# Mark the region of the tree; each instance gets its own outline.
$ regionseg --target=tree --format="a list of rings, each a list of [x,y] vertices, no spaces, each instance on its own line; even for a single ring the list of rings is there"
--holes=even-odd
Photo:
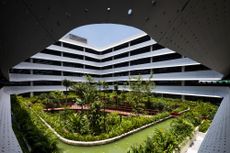
[[[132,106],[134,112],[138,114],[143,112],[144,104],[144,102],[147,97],[148,100],[146,101],[150,102],[152,93],[152,89],[154,88],[154,83],[155,82],[151,81],[152,75],[152,73],[147,81],[142,80],[141,76],[140,75],[138,76],[130,77],[129,80],[129,89],[128,98],[127,96],[130,105]]]
[[[61,82],[63,83],[63,87],[64,85],[66,89],[65,96],[65,102],[67,106],[67,92],[69,87],[71,86],[72,82],[66,79],[65,79]]]
[[[106,105],[107,101],[106,103],[105,91],[108,90],[108,85],[105,81],[101,81],[101,79],[98,83],[99,91],[101,92],[102,89],[103,91],[103,97],[101,101],[103,101],[103,108],[104,122],[104,131],[106,131],[106,115],[105,111]]]
[[[93,136],[94,135],[99,135],[97,134],[101,133],[101,122],[102,120],[101,115],[102,117],[101,112],[102,105],[101,102],[97,101],[95,101],[95,102],[91,104],[89,118],[90,123],[90,127],[92,131]]]
[[[153,74],[151,74],[149,78],[148,79],[148,80],[143,81],[142,89],[143,95],[147,100],[145,104],[147,105],[145,106],[151,106],[151,103],[152,91],[155,87],[155,84],[152,80]]]
[[[85,81],[72,84],[71,89],[72,90],[75,92],[78,97],[77,99],[76,97],[76,101],[80,106],[81,104],[81,116],[80,118],[84,117],[83,112],[83,107],[85,104],[89,104],[90,105],[90,109],[88,113],[87,112],[87,117],[88,117],[90,122],[89,124],[92,129],[93,134],[97,134],[99,131],[95,130],[99,127],[101,112],[100,113],[101,108],[101,104],[98,104],[97,100],[98,98],[97,89],[94,81],[92,77],[90,76],[85,76]],[[99,129],[100,131],[100,128]]]
[[[140,74],[139,76],[133,77],[131,78],[130,76],[129,81],[129,90],[127,99],[132,108],[135,113],[135,114],[139,114],[143,112],[143,84]]]
[[[76,83],[71,86],[71,90],[73,90],[76,94],[82,101],[83,104],[92,104],[97,98],[97,89],[92,78],[93,77],[87,76],[85,76],[86,81],[84,82],[80,82]]]

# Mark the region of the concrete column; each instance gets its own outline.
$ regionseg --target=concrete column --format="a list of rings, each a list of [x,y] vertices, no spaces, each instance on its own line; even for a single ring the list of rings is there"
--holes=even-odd
[[[128,57],[132,56],[130,54],[130,50],[128,53]],[[128,71],[128,75],[130,78],[130,71]],[[128,63],[130,68],[131,64],[130,61]],[[129,41],[128,46],[131,46],[130,42]]]
[[[33,75],[34,73],[32,69],[30,71],[30,75]],[[32,92],[30,92],[30,97],[34,96],[34,93]],[[33,81],[30,81],[30,86],[33,86]],[[33,59],[30,58],[30,63],[33,63]]]
[[[114,79],[114,63],[112,66],[112,72],[113,70],[112,76]],[[112,58],[112,61],[114,61],[114,55]],[[114,48],[112,48],[112,53],[114,50]],[[114,81],[113,84],[114,86]]]
[[[153,74],[154,70],[153,72],[153,69],[150,70],[150,75]],[[151,56],[150,63],[153,63],[153,58]],[[151,47],[151,52],[152,50],[152,45]]]
[[[181,70],[182,73],[185,72],[185,66],[183,66],[182,65]],[[185,81],[183,79],[181,82],[181,86],[185,86]],[[183,94],[181,97],[182,101],[186,100],[185,99],[185,96]],[[181,57],[184,58],[184,56]]]
[[[85,64],[83,64],[83,69],[85,69]],[[85,62],[85,56],[84,54],[83,59]],[[83,48],[83,52],[85,52],[85,48]]]
[[[61,75],[63,78],[64,75],[63,71],[61,71]],[[63,67],[63,62],[61,60],[61,67]],[[63,52],[61,52],[61,57],[63,57]],[[63,85],[63,81],[61,81],[61,85]],[[63,44],[64,43],[61,43],[61,47]]]

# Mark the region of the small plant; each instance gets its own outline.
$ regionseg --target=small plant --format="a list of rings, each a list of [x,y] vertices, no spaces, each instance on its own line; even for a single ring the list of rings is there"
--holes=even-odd
[[[199,128],[199,131],[205,133],[207,131],[211,124],[211,121],[209,120],[204,120],[201,124]]]

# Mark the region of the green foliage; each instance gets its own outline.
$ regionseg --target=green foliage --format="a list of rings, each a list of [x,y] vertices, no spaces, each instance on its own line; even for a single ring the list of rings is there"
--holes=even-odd
[[[211,124],[211,120],[204,120],[199,127],[199,131],[205,133],[208,129]]]
[[[96,85],[94,83],[93,85],[93,80],[90,76],[86,76],[86,78],[85,76],[86,82],[81,82],[73,84],[72,84],[71,88],[81,100],[82,102],[82,104],[90,104],[92,103],[98,98]]]
[[[18,121],[17,124],[20,131],[30,146],[32,150],[30,151],[33,153],[48,153],[46,152],[54,153],[58,153],[59,151],[58,147],[57,146],[57,139],[48,128],[44,125],[35,112],[30,109],[28,103],[21,97],[17,97],[19,98],[12,98],[12,108],[13,118]],[[41,106],[37,105],[33,107],[35,108],[33,109],[40,110]]]
[[[178,118],[178,119],[173,121],[171,124],[171,130],[174,135],[175,135],[177,140],[181,142],[188,136],[191,136],[193,129],[194,131],[194,126],[190,121],[183,118]]]
[[[134,76],[136,77],[129,78],[129,90],[130,90],[127,95],[127,100],[131,106],[132,106],[133,110],[136,114],[143,113],[144,109],[144,98],[147,98],[147,102],[150,102],[151,98],[150,99],[152,89],[154,88],[154,84],[151,80],[151,78],[147,81],[142,80],[141,76]]]
[[[66,88],[66,92],[67,90],[72,84],[73,83],[69,80],[65,79],[62,81],[62,83]]]
[[[170,130],[166,131],[158,130],[154,131],[154,136],[147,139],[143,145],[132,147],[129,153],[138,153],[151,152],[156,153],[165,152],[173,152],[184,139],[192,134],[194,127],[200,125],[203,119],[212,119],[217,109],[217,107],[209,103],[185,101],[178,99],[162,98],[152,97],[151,91],[154,87],[154,83],[150,79],[146,81],[142,80],[140,76],[138,77],[130,78],[129,85],[130,91],[120,93],[117,86],[113,92],[108,91],[108,84],[104,82],[99,82],[96,84],[91,76],[86,76],[86,81],[73,84],[71,84],[71,90],[65,98],[64,92],[57,91],[39,95],[41,96],[24,99],[18,97],[20,101],[24,101],[25,107],[31,108],[31,112],[35,112],[41,116],[62,136],[69,139],[83,141],[92,141],[105,139],[120,135],[131,130],[166,117],[170,115],[173,112],[179,112],[188,108],[192,110],[183,114],[179,118],[172,122]],[[66,109],[57,113],[51,112],[43,112],[44,107],[56,107],[64,106],[59,102],[66,98],[73,99],[77,104],[82,106],[82,110],[79,112],[71,111]],[[137,115],[133,116],[122,116],[117,113],[105,113],[106,106],[109,107],[119,109],[119,106],[123,106],[123,109],[131,109]],[[149,109],[151,115],[152,111],[154,115],[150,117],[143,116],[144,113],[148,113]],[[204,123],[201,128],[201,130],[205,129],[208,123]],[[84,105],[88,106],[89,110],[83,110]],[[33,122],[40,125],[36,118]],[[97,89],[98,86],[99,92]]]
[[[193,126],[190,122],[180,118],[173,121],[170,129],[166,131],[160,130],[159,129],[155,130],[153,135],[152,137],[148,137],[146,141],[142,144],[138,146],[132,146],[131,150],[128,151],[128,153],[173,153],[174,150],[179,149],[179,145],[186,137],[191,135],[193,131]]]
[[[190,106],[191,110],[190,111],[185,113],[177,119],[175,120],[171,123],[169,131],[163,131],[159,130],[155,131],[153,137],[148,138],[144,143],[138,146],[134,146],[127,152],[130,153],[165,153],[163,152],[171,153],[175,150],[176,150],[180,149],[178,147],[186,138],[191,136],[193,131],[196,126],[200,125],[199,130],[203,132],[207,132],[206,131],[210,125],[211,121],[212,120],[204,120],[202,123],[202,119],[212,119],[218,107],[214,105],[209,103],[199,102],[201,101],[197,102],[186,101],[185,104],[181,105],[180,109],[183,108],[187,108],[185,107]],[[171,101],[171,99],[164,100],[167,100],[163,103],[167,104],[168,101]],[[159,101],[156,98],[155,101]],[[173,102],[171,106],[175,105],[173,104]]]
[[[102,114],[101,110],[102,106],[102,103],[98,101],[95,102],[91,104],[89,116],[88,116],[90,124],[90,129],[91,127],[92,133],[93,135],[97,135],[102,131],[101,127],[102,129]]]

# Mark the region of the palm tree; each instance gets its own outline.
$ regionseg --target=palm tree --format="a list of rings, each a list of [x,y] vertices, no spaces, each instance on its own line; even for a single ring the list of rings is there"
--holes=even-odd
[[[75,83],[77,84],[73,84],[71,87],[71,89],[75,92],[78,97],[77,99],[76,97],[76,103],[81,106],[81,112],[83,111],[83,107],[84,105],[87,101],[86,92],[86,88],[85,83]]]
[[[65,102],[67,106],[67,92],[69,87],[71,86],[72,82],[66,79],[65,78],[62,82],[64,87],[65,85],[66,89],[65,96]]]

